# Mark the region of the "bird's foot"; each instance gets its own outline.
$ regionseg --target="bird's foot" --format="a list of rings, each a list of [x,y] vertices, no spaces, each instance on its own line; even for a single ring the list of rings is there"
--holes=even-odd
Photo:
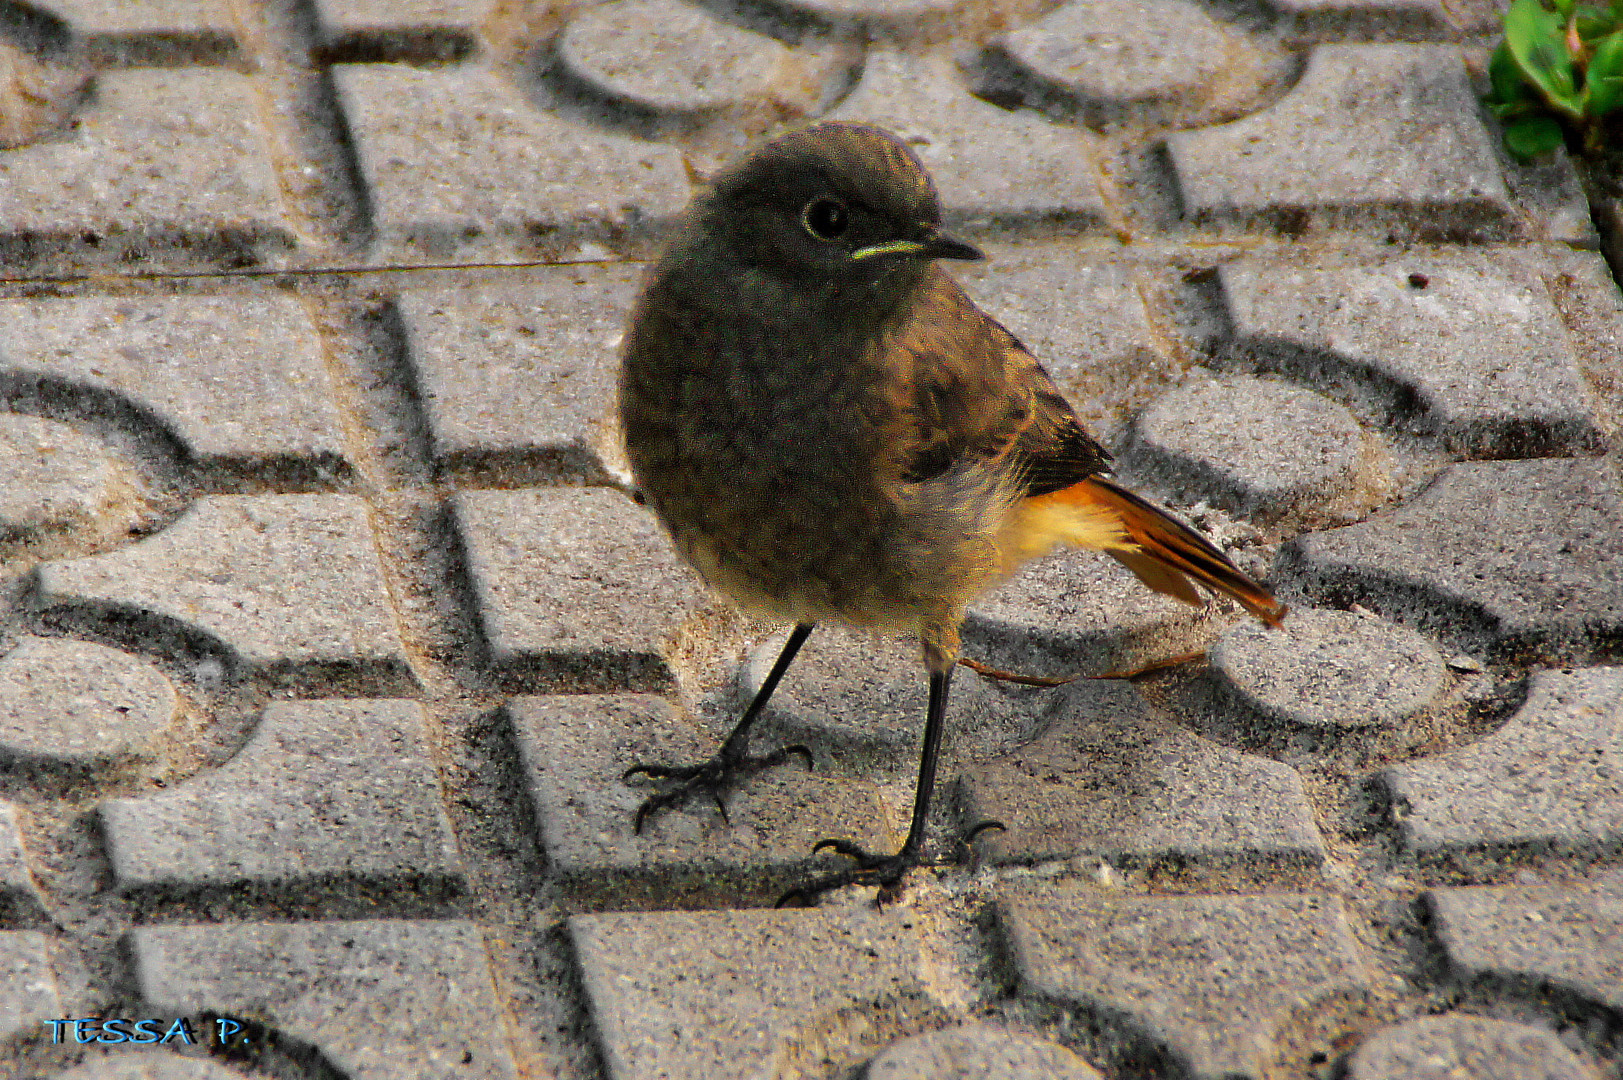
[[[645,799],[640,805],[634,818],[634,832],[640,834],[648,819],[655,813],[682,803],[695,794],[707,795],[713,800],[724,822],[731,825],[724,797],[739,781],[754,773],[785,764],[790,758],[798,756],[804,758],[808,771],[813,767],[812,754],[806,746],[797,744],[784,747],[768,755],[757,757],[719,753],[708,761],[693,765],[637,764],[626,770],[621,777],[624,782],[639,774],[655,780],[673,780],[677,782]]]
[[[916,846],[906,845],[895,855],[875,855],[852,841],[831,838],[820,840],[813,848],[812,855],[828,850],[855,860],[856,866],[813,879],[784,893],[774,907],[807,906],[824,893],[851,885],[878,886],[877,907],[897,900],[900,894],[902,880],[908,871],[917,867],[956,865],[968,861],[973,840],[983,832],[992,829],[1005,830],[1006,826],[996,821],[982,821],[959,837],[952,857],[928,857]]]

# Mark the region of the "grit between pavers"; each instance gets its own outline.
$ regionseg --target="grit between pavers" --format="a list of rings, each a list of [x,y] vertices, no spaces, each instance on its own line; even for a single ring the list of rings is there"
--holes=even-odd
[[[1498,21],[1478,0],[1271,0],[1242,20],[1190,8],[1162,21],[1132,3],[786,0],[744,6],[561,8],[528,25],[516,4],[318,0],[297,9],[131,0],[112,7],[46,0],[102,71],[74,126],[0,158],[0,244],[8,268],[231,266],[253,260],[642,256],[692,190],[682,156],[704,168],[810,106],[899,126],[942,179],[952,221],[995,256],[964,271],[972,293],[1033,346],[1102,435],[1145,409],[1223,411],[1262,448],[1190,448],[1208,473],[1242,464],[1298,479],[1303,517],[1247,520],[1196,505],[1189,516],[1299,605],[1285,636],[1153,598],[1106,560],[1046,560],[978,603],[966,637],[976,659],[1051,675],[1126,666],[1213,644],[1265,646],[1251,705],[1211,692],[1212,668],[1048,693],[958,681],[964,707],[938,815],[943,830],[993,806],[1014,828],[984,837],[980,873],[917,874],[899,907],[791,913],[646,909],[756,904],[799,875],[819,834],[892,847],[906,810],[907,650],[817,632],[757,747],[804,736],[820,757],[758,777],[731,802],[732,829],[702,799],[628,829],[643,788],[615,780],[629,763],[700,758],[728,727],[771,645],[700,592],[643,514],[615,490],[487,490],[607,481],[613,339],[637,270],[576,267],[462,291],[464,278],[166,285],[100,279],[0,301],[0,398],[110,446],[72,477],[15,492],[54,532],[2,553],[0,648],[24,639],[127,648],[108,670],[162,670],[189,709],[259,731],[173,774],[185,745],[146,765],[132,712],[106,730],[132,749],[121,768],[68,783],[72,745],[31,724],[51,770],[0,789],[0,972],[0,1075],[199,1080],[194,1059],[51,1056],[45,1019],[120,1005],[233,1010],[269,1023],[285,1054],[349,1076],[710,1077],[768,1062],[780,1080],[868,1067],[871,1077],[1050,1074],[1171,1077],[1227,1069],[1250,1080],[1419,1079],[1416,1054],[1488,1075],[1616,1073],[1617,886],[1595,877],[1622,849],[1615,754],[1619,504],[1613,449],[1623,388],[1615,285],[1592,253],[1598,241],[1566,159],[1514,166],[1470,94],[1488,44],[1416,45]],[[663,9],[759,36],[789,62],[770,76],[718,70],[717,108],[694,73],[715,55],[598,39],[592,109],[557,94],[551,40],[630,12],[655,42]],[[1194,367],[1229,377],[1273,371],[1352,414],[1373,466],[1339,502],[1318,482],[1325,434],[1243,378],[1227,399]],[[1131,103],[1150,78],[1141,32],[1212,19],[1229,49],[1204,49],[1196,32],[1146,46],[1193,85],[1174,106]],[[1011,54],[1045,31],[1057,57],[1087,55],[1117,129],[1092,131],[1059,63]],[[248,834],[185,851],[174,821],[221,820],[241,806]],[[1412,692],[1355,713],[1361,670]],[[1377,609],[1347,632],[1300,600]],[[1234,124],[1165,136],[1153,111],[1183,125],[1254,113]],[[1271,567],[1274,542],[1373,513],[1366,522],[1297,539]],[[52,515],[51,499],[91,508],[92,528]],[[1220,489],[1191,481],[1177,501],[1221,501]],[[1126,456],[1131,482],[1173,486]],[[1355,293],[1365,305],[1328,315],[1325,300]],[[1415,235],[1468,242],[1409,251]]]
[[[7,926],[33,926],[45,919],[44,899],[32,875],[19,824],[17,808],[11,802],[0,801],[0,918],[5,920]]]

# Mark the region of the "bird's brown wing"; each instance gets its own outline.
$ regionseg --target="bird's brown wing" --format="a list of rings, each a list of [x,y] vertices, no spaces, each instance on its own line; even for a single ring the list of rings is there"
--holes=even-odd
[[[1266,623],[1277,626],[1286,608],[1200,534],[1150,502],[1105,478],[1111,456],[1084,428],[1044,368],[1010,332],[978,310],[944,274],[945,287],[937,287],[919,333],[904,336],[901,356],[910,367],[902,381],[911,391],[916,426],[905,473],[908,479],[927,479],[976,460],[1004,460],[1025,490],[1024,512],[1018,517],[1034,534],[1013,540],[1014,547],[1044,550],[1047,535],[1107,552],[1151,589],[1195,605],[1202,602],[1194,583],[1230,596]],[[1075,529],[1064,518],[1088,522],[1087,528]]]
[[[1047,494],[1108,470],[1111,455],[1088,434],[1040,362],[1005,328],[979,310],[945,274],[940,276],[920,314],[893,345],[906,368],[903,378],[912,431],[902,476],[911,481],[926,480],[979,460],[1007,460],[1029,495]]]

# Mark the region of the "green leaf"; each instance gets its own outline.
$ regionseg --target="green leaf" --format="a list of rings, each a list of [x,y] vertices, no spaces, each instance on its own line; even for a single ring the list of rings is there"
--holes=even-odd
[[[1586,43],[1592,44],[1596,40],[1623,27],[1623,23],[1614,12],[1590,7],[1580,7],[1577,12],[1575,23],[1579,37]]]
[[[1576,0],[1552,0],[1556,10],[1563,20],[1571,18],[1574,8]]]
[[[1518,104],[1528,100],[1537,100],[1532,88],[1524,79],[1505,42],[1501,42],[1491,56],[1488,69],[1492,90],[1491,100],[1502,105]]]
[[[1527,160],[1563,146],[1564,138],[1560,125],[1552,118],[1545,116],[1515,121],[1504,128],[1504,139],[1507,147],[1518,159]]]
[[[1526,80],[1540,92],[1550,107],[1575,119],[1581,119],[1582,113],[1573,60],[1565,45],[1564,23],[1560,16],[1543,8],[1537,0],[1514,0],[1505,17],[1505,43],[1512,58]]]
[[[1586,72],[1587,114],[1593,118],[1602,116],[1623,105],[1623,30],[1603,38],[1597,45]]]

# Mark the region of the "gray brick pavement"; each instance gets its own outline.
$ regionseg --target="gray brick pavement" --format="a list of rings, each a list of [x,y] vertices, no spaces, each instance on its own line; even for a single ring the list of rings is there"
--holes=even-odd
[[[1216,7],[1171,0],[622,0],[573,4],[40,0],[0,6],[0,133],[31,133],[0,155],[0,1077],[220,1080],[232,1076],[599,1078],[821,1077],[1336,1078],[1618,1077],[1623,647],[1623,307],[1570,162],[1512,163],[1477,98],[1499,10],[1494,0],[1284,0]],[[820,628],[761,723],[756,750],[803,742],[814,756],[754,775],[718,807],[696,799],[631,830],[646,785],[619,780],[629,766],[703,758],[759,683],[782,638],[704,592],[625,488],[613,413],[616,354],[643,263],[709,169],[775,130],[821,116],[881,122],[904,135],[937,177],[950,222],[993,256],[959,269],[969,293],[1034,349],[1137,487],[1170,501],[1296,608],[1281,632],[1150,595],[1108,560],[1056,555],[976,601],[964,632],[971,657],[1022,673],[1064,677],[1207,655],[1145,676],[1035,689],[958,676],[933,835],[998,818],[963,864],[916,872],[894,906],[849,889],[810,911],[762,911],[781,889],[840,860],[808,853],[828,835],[886,848],[905,830],[923,693],[911,645]],[[52,1042],[52,1018],[234,1016],[250,1053]],[[470,264],[537,257],[570,265],[503,269]]]

